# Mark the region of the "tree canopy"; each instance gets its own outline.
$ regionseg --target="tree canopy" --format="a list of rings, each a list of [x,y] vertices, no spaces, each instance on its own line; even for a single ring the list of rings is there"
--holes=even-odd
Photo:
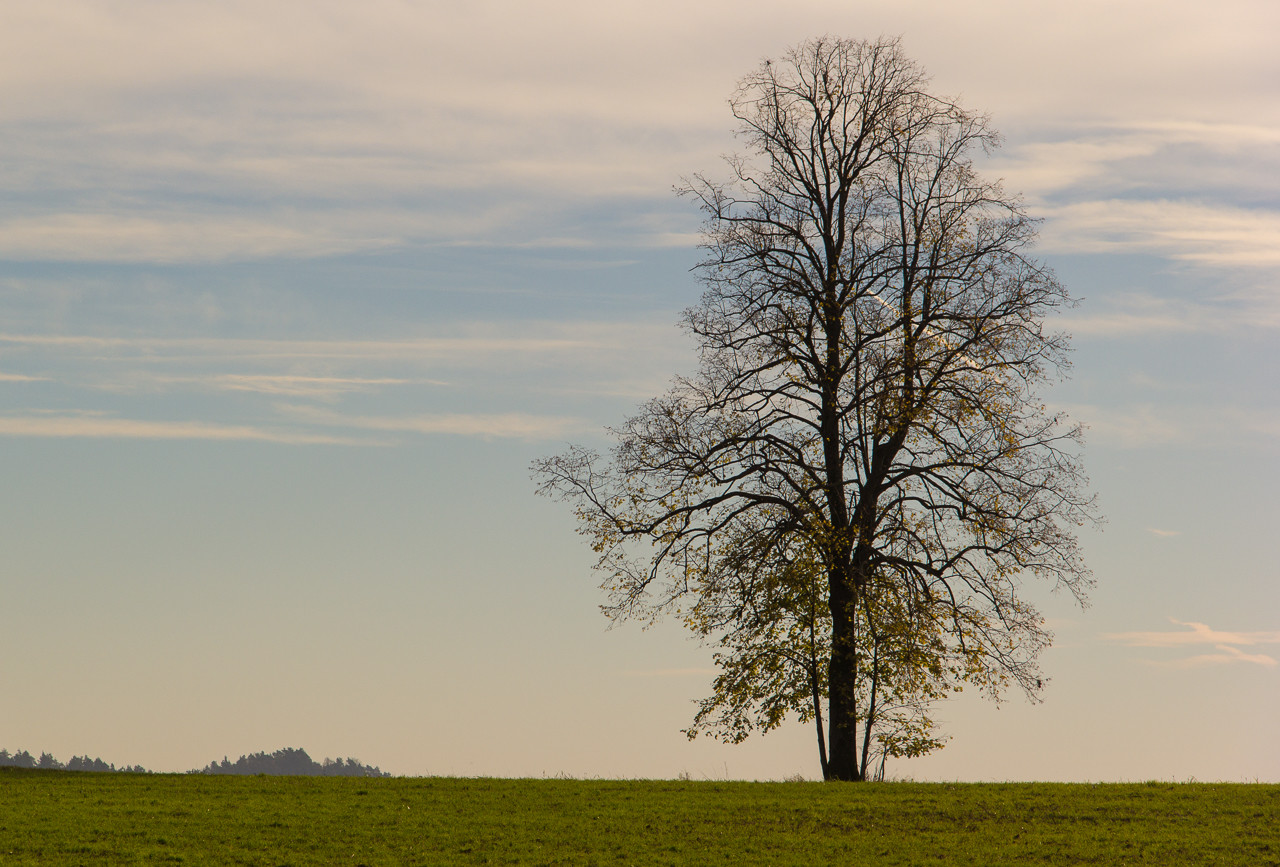
[[[1052,272],[1028,253],[1037,228],[1018,200],[977,175],[973,157],[999,144],[986,118],[927,92],[928,79],[892,39],[870,42],[825,38],[805,42],[744,78],[730,101],[747,153],[730,158],[725,182],[697,174],[681,190],[704,210],[702,297],[682,318],[699,345],[699,367],[616,429],[608,458],[580,446],[534,464],[541,492],[569,499],[595,552],[612,619],[674,615],[715,646],[720,673],[690,727],[733,741],[776,726],[791,712],[815,723],[825,778],[867,780],[888,756],[920,755],[942,744],[927,710],[935,700],[970,683],[996,696],[1011,685],[1034,697],[1044,685],[1035,658],[1051,639],[1040,615],[1020,592],[1025,575],[1042,577],[1084,599],[1089,580],[1073,531],[1094,516],[1079,460],[1080,427],[1041,403],[1040,391],[1067,368],[1067,338],[1046,328],[1046,316],[1072,301]]]

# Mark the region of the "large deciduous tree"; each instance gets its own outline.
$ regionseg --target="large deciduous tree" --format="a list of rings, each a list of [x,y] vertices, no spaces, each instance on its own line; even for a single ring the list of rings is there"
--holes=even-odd
[[[1065,368],[1066,337],[1045,328],[1045,317],[1071,300],[1051,272],[1028,254],[1037,226],[999,185],[979,178],[972,159],[998,143],[985,118],[928,93],[926,77],[893,40],[866,42],[823,38],[804,43],[743,79],[730,102],[747,154],[730,159],[727,182],[696,176],[683,189],[705,212],[702,300],[683,319],[701,349],[698,373],[681,379],[617,430],[610,459],[580,447],[534,464],[542,492],[570,499],[599,560],[611,618],[676,616],[716,646],[721,673],[690,728],[733,740],[777,726],[790,712],[815,722],[823,774],[828,779],[863,780],[882,772],[885,756],[918,755],[941,745],[927,712],[934,699],[972,683],[995,695],[1012,684],[1034,697],[1042,685],[1035,658],[1051,639],[1039,614],[1020,594],[1025,575],[1042,577],[1083,599],[1089,581],[1073,532],[1093,515],[1078,459],[1079,428],[1041,404],[1038,392]]]

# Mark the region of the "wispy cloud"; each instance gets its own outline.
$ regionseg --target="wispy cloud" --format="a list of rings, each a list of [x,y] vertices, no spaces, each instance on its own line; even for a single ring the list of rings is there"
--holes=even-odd
[[[687,359],[687,339],[671,324],[651,322],[531,322],[456,323],[449,334],[382,340],[304,339],[174,338],[0,333],[0,345],[13,367],[24,366],[34,374],[56,369],[61,382],[114,392],[156,392],[178,388],[329,400],[345,394],[417,386],[460,386],[497,374],[508,384],[514,376],[539,374],[535,386],[541,393],[629,393],[642,386],[644,395],[662,387],[676,359]]]
[[[340,376],[318,376],[294,374],[249,374],[212,372],[193,375],[182,375],[151,369],[157,362],[153,359],[146,368],[130,367],[123,372],[85,371],[78,375],[78,383],[97,390],[118,393],[143,392],[160,392],[174,390],[243,393],[317,400],[331,402],[349,394],[375,392],[387,386],[425,385],[443,386],[448,384],[441,380],[426,378]],[[178,359],[170,359],[178,366]]]
[[[1175,537],[1181,535],[1180,531],[1176,531],[1156,528],[1147,528],[1147,532],[1159,537],[1166,538]]]
[[[413,380],[401,378],[335,377],[291,375],[241,374],[217,374],[203,379],[171,377],[170,381],[190,383],[202,383],[219,390],[249,392],[269,395],[323,399],[328,400],[351,392],[371,390],[381,386],[394,385],[423,384],[444,385],[440,380]]]
[[[733,147],[723,103],[735,76],[782,45],[766,14],[737,16],[732,39],[707,39],[741,3],[655,4],[611,4],[584,18],[576,4],[557,1],[507,9],[498,28],[479,10],[367,0],[358,12],[334,2],[280,2],[252,9],[239,2],[152,8],[146,19],[84,0],[65,0],[8,11],[0,36],[0,96],[6,106],[8,190],[91,192],[83,201],[143,202],[141,214],[110,210],[22,215],[11,223],[14,256],[79,259],[197,261],[306,256],[411,239],[491,242],[531,231],[579,244],[600,238],[608,219],[574,235],[558,206],[616,197],[630,203],[664,197],[681,173],[715,166],[717,154]],[[1274,78],[1270,51],[1240,49],[1269,31],[1254,8],[1247,29],[1227,13],[1202,21],[1189,3],[1162,5],[1163,33],[1151,34],[1146,10],[1109,10],[1106,29],[1058,19],[1052,43],[1009,37],[998,61],[966,53],[954,33],[1030,32],[1043,25],[1038,9],[1012,13],[1005,3],[965,4],[964,11],[816,1],[797,4],[794,19],[812,32],[849,27],[854,32],[918,32],[911,51],[954,75],[983,94],[983,107],[1015,118],[1094,118],[1067,141],[1034,141],[1005,161],[1011,185],[1035,195],[1085,184],[1114,168],[1189,144],[1220,149],[1270,146],[1265,82]],[[353,206],[323,217],[317,212],[339,198],[350,205],[394,208],[411,199],[422,227],[352,226]],[[1204,69],[1248,69],[1231,88],[1213,88]],[[1195,63],[1169,61],[1186,53],[1175,43],[1187,32],[1200,38]],[[240,203],[228,219],[200,211],[210,198]],[[298,213],[256,214],[263,200],[290,200]],[[686,243],[677,225],[644,241]],[[1079,64],[1080,45],[1111,61]],[[679,62],[653,63],[678,43]],[[1125,88],[1104,86],[1121,75],[1114,63],[1122,57]],[[166,220],[176,201],[192,211]],[[450,87],[419,87],[419,83],[448,78]],[[676,35],[666,23],[672,15],[685,23]],[[1253,125],[1207,122],[1248,117]],[[1109,126],[1106,118],[1148,118]],[[1046,73],[1070,65],[1073,76]],[[1010,64],[1033,74],[1009,76]]]
[[[1280,644],[1280,631],[1237,632],[1216,630],[1203,623],[1170,618],[1170,622],[1188,629],[1168,631],[1111,633],[1107,637],[1130,646],[1159,647],[1170,647],[1199,644],[1226,644],[1237,645]]]
[[[1086,312],[1071,311],[1053,321],[1054,326],[1076,337],[1114,338],[1118,337],[1163,335],[1232,330],[1245,326],[1265,326],[1273,323],[1257,316],[1255,312],[1225,305],[1156,297],[1140,292],[1131,292],[1099,308],[1097,304],[1089,304]]]
[[[591,427],[581,419],[569,417],[520,413],[446,413],[399,416],[375,416],[349,415],[310,406],[283,405],[278,407],[286,416],[310,424],[385,432],[474,436],[485,438],[512,438],[536,440],[562,438],[574,433],[580,433]]]
[[[1215,648],[1220,652],[1211,654],[1203,654],[1178,661],[1174,664],[1180,667],[1194,667],[1206,665],[1227,664],[1242,662],[1256,664],[1270,667],[1278,665],[1277,660],[1265,654],[1247,654],[1232,645],[1219,645]]]
[[[13,260],[62,261],[188,263],[327,256],[385,247],[397,244],[397,238],[342,235],[326,227],[290,225],[297,220],[241,216],[223,218],[196,214],[133,216],[108,213],[68,213],[49,216],[16,218],[0,223],[0,257]]]
[[[1002,177],[1007,188],[1030,195],[1035,202],[1047,202],[1060,193],[1079,196],[1081,190],[1142,195],[1160,188],[1190,192],[1245,183],[1245,177],[1255,184],[1269,182],[1252,172],[1225,173],[1212,170],[1215,164],[1266,166],[1274,160],[1274,146],[1280,142],[1280,127],[1176,120],[1156,120],[1103,124],[1083,129],[1050,126],[1037,131],[1036,135],[991,158],[992,173]]]
[[[621,339],[643,340],[654,326],[619,323],[549,323],[527,322],[504,327],[501,323],[480,325],[457,324],[452,336],[428,336],[410,339],[371,340],[192,338],[108,337],[91,335],[25,334],[0,334],[0,344],[51,348],[59,351],[123,357],[152,362],[230,357],[242,360],[418,360],[507,353],[536,354],[594,349],[617,349]]]
[[[39,393],[23,393],[35,408],[11,414],[0,434],[55,437],[83,436],[258,439],[302,443],[311,441],[405,443],[416,437],[446,435],[486,439],[561,440],[599,432],[603,421],[582,408],[594,398],[655,394],[665,383],[664,358],[680,354],[682,335],[672,326],[643,322],[458,323],[446,334],[389,340],[186,338],[45,334],[0,334],[0,349],[8,363],[57,380],[46,392],[65,408],[67,391],[86,393],[85,405],[113,410],[107,420],[88,424],[61,409],[43,415]],[[123,421],[139,415],[164,421]]]
[[[158,440],[244,440],[297,445],[375,445],[377,441],[295,430],[284,430],[245,425],[229,425],[195,421],[164,421],[118,418],[92,413],[76,413],[58,414],[35,413],[28,415],[0,416],[0,435],[27,437],[143,439]]]
[[[1122,448],[1147,448],[1155,446],[1215,447],[1220,448],[1229,443],[1273,444],[1280,439],[1280,412],[1270,409],[1256,409],[1227,405],[1161,405],[1144,403],[1118,406],[1102,406],[1094,404],[1061,404],[1054,406],[1087,426],[1089,441]]]
[[[215,382],[229,390],[238,390],[287,395],[293,394],[308,395],[330,394],[335,391],[351,390],[373,385],[404,384],[409,380],[390,378],[375,379],[371,378],[294,376],[242,375],[228,374],[216,378]]]
[[[1044,208],[1047,218],[1041,238],[1043,249],[1055,252],[1109,253],[1114,252],[1153,252],[1177,260],[1217,266],[1273,268],[1280,265],[1280,212],[1190,201],[1113,199],[1081,202]]]
[[[1211,645],[1218,652],[1182,658],[1169,663],[1180,666],[1190,666],[1244,662],[1267,666],[1280,665],[1272,656],[1260,653],[1246,653],[1238,648],[1260,645],[1280,644],[1280,631],[1238,632],[1216,630],[1203,623],[1181,621],[1170,617],[1170,622],[1187,629],[1166,631],[1110,633],[1104,637],[1130,647],[1177,648]]]
[[[1067,189],[1104,173],[1118,161],[1152,154],[1159,148],[1159,142],[1153,136],[1128,134],[1116,136],[1091,136],[1071,138],[1063,141],[1032,141],[1022,145],[1016,151],[999,154],[993,161],[992,169],[1011,191],[1028,194],[1038,198],[1060,190]]]
[[[95,410],[30,410],[20,414],[0,415],[0,436],[60,438],[99,438],[167,440],[245,440],[297,445],[392,445],[386,437],[355,436],[327,431],[318,433],[315,428],[335,428],[391,434],[445,435],[536,440],[558,439],[589,430],[592,426],[578,418],[520,413],[447,413],[394,416],[349,415],[310,406],[277,405],[283,424],[279,426],[216,423],[194,420],[150,420],[117,417],[108,412]]]

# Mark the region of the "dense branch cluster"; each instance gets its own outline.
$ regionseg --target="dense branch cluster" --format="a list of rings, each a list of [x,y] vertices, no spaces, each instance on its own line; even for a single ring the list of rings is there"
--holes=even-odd
[[[885,756],[917,755],[941,745],[927,713],[930,702],[970,682],[995,694],[1012,683],[1033,696],[1042,684],[1035,660],[1050,638],[1039,615],[1018,593],[1023,575],[1044,576],[1083,600],[1088,581],[1073,532],[1092,512],[1076,450],[1081,430],[1039,402],[1037,392],[1066,366],[1064,337],[1045,330],[1045,316],[1070,301],[1059,281],[1027,252],[1037,229],[1016,200],[974,172],[972,156],[999,143],[984,118],[925,92],[926,78],[893,41],[863,42],[822,39],[807,42],[744,79],[730,103],[749,154],[729,160],[732,179],[724,184],[697,175],[684,189],[705,211],[703,297],[683,318],[700,347],[700,367],[617,429],[610,458],[577,447],[535,466],[544,492],[569,498],[600,560],[611,618],[675,614],[719,647],[720,675],[693,724],[732,740],[777,726],[790,711],[817,722],[820,755],[827,777],[865,780]]]

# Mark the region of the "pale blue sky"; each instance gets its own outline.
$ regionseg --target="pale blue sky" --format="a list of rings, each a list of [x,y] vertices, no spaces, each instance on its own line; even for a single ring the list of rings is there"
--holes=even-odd
[[[528,463],[573,441],[589,444],[694,360],[675,320],[695,299],[697,212],[670,192],[683,174],[715,171],[735,145],[725,99],[739,76],[809,35],[903,36],[906,51],[932,72],[936,90],[990,114],[1007,143],[982,165],[1044,218],[1041,253],[1083,303],[1060,321],[1076,337],[1073,378],[1045,396],[1090,425],[1086,462],[1109,525],[1083,539],[1098,582],[1091,609],[1034,589],[1059,638],[1043,662],[1053,681],[1041,706],[960,699],[941,709],[955,740],[938,755],[890,769],[920,779],[1280,779],[1280,575],[1272,542],[1280,509],[1280,64],[1273,47],[1280,7],[1260,2],[822,2],[588,3],[48,1],[0,8],[0,610],[0,745],[181,771],[227,755],[301,745],[316,755],[352,755],[400,774],[784,777],[818,772],[811,728],[799,725],[734,748],[680,735],[709,684],[709,654],[673,627],[606,629],[589,557],[564,507],[534,498]]]

